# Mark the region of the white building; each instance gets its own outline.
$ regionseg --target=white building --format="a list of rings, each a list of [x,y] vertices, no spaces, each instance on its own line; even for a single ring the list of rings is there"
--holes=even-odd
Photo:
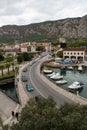
[[[21,48],[21,52],[27,52],[27,45],[23,45],[25,44],[21,45],[20,50]]]
[[[86,54],[86,48],[66,48],[64,49],[63,50],[63,59],[69,58],[70,59],[83,60],[84,61]]]

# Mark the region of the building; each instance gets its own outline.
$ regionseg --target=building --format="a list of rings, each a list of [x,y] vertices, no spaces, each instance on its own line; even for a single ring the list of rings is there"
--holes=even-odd
[[[64,59],[68,58],[72,60],[73,59],[84,61],[86,56],[87,50],[86,48],[64,48],[63,51],[63,59]]]
[[[36,48],[39,47],[43,47],[45,52],[47,52],[51,51],[51,43],[40,43],[32,42],[29,42],[25,43],[21,43],[21,52],[33,52],[31,53],[36,52]]]
[[[27,52],[27,45],[25,44],[21,44],[20,48],[21,50],[21,52]]]

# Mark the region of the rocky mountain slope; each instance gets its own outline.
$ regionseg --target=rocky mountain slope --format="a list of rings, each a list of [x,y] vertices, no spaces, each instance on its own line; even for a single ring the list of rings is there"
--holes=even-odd
[[[58,39],[59,37],[72,38],[87,38],[87,15],[84,15],[86,16],[75,18],[69,18],[61,20],[52,21],[48,21],[34,24],[26,25],[23,26],[9,25],[1,27],[0,28],[0,42],[9,42],[14,40],[25,41],[46,41],[54,39]]]

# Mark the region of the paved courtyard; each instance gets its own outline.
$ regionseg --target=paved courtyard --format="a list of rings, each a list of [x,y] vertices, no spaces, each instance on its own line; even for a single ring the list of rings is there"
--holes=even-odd
[[[15,110],[17,106],[17,104],[11,99],[4,94],[5,93],[0,92],[0,116],[1,116],[3,121],[4,121],[11,117],[11,112]]]

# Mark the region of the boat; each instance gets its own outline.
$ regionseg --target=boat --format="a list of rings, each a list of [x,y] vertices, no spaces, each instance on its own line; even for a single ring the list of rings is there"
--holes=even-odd
[[[57,72],[57,74],[50,77],[51,79],[55,80],[59,80],[63,78],[63,76],[58,74]]]
[[[42,71],[46,74],[51,74],[53,71],[49,69],[45,69]]]
[[[81,65],[79,66],[78,67],[79,72],[80,71],[84,70],[83,69]]]
[[[48,77],[50,77],[56,74],[56,72],[52,72],[51,74],[47,74]]]
[[[68,82],[65,80],[58,80],[60,81],[56,81],[56,83],[62,85],[62,84],[66,84]]]
[[[79,90],[83,88],[83,86],[79,83],[81,82],[75,82],[69,86],[68,87],[69,89],[74,90]]]
[[[60,73],[54,73],[54,74],[49,77],[52,78],[60,75]]]
[[[67,69],[69,70],[73,70],[73,67],[72,66],[68,66]]]

